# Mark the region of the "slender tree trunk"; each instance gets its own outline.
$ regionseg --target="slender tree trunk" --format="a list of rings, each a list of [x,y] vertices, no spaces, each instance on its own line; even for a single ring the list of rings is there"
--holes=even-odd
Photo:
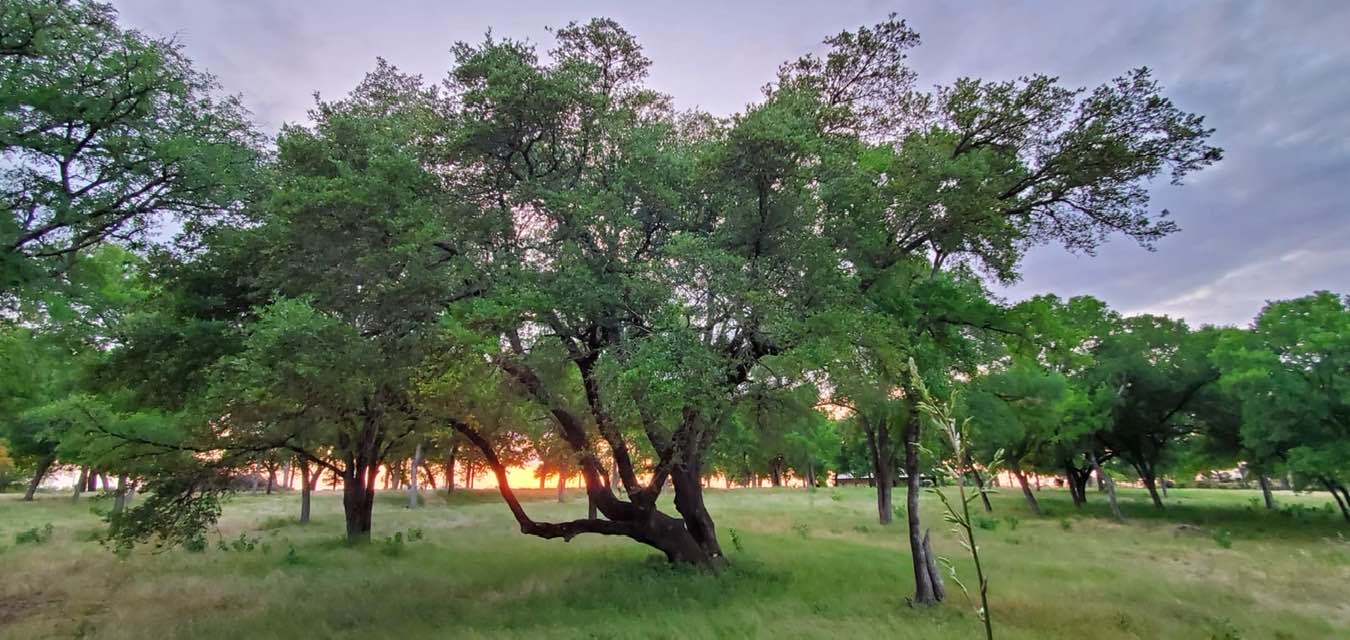
[[[993,511],[991,503],[985,490],[985,483],[984,479],[977,469],[970,467],[978,488],[984,509],[986,513],[990,513]]]
[[[1156,483],[1160,487],[1161,493],[1163,498],[1167,498],[1168,494],[1167,482],[1165,476],[1159,476]]]
[[[921,528],[920,513],[921,473],[919,455],[919,447],[921,440],[921,425],[913,409],[907,425],[904,438],[905,458],[904,468],[907,476],[906,490],[907,519],[908,533],[915,583],[915,594],[911,601],[912,605],[919,606],[935,604],[938,600],[929,571],[929,562],[924,543],[924,533]]]
[[[102,471],[98,471],[98,477],[100,485],[102,491],[110,491],[110,484],[109,477],[106,472]]]
[[[118,474],[113,506],[111,512],[114,517],[122,513],[126,504],[127,477],[126,474]]]
[[[260,475],[258,472],[256,465],[252,465],[250,469],[251,489],[251,493],[257,493],[260,485]]]
[[[805,488],[809,491],[816,488],[816,478],[814,468],[814,462],[808,462],[806,468]]]
[[[883,422],[865,425],[866,439],[871,456],[872,476],[871,484],[875,487],[878,518],[879,524],[888,525],[892,522],[893,504],[893,489],[895,484],[892,446],[888,425]]]
[[[447,494],[453,494],[455,487],[455,468],[458,443],[451,446],[451,451],[446,463],[445,470],[445,485],[447,489]]]
[[[1103,471],[1094,452],[1089,452],[1088,455],[1089,460],[1100,483],[1105,486],[1108,496],[1109,505],[1113,514],[1118,521],[1124,522],[1124,518],[1118,503],[1113,479]]]
[[[1269,478],[1263,473],[1258,474],[1258,482],[1263,494],[1265,506],[1268,510],[1274,510],[1276,507]]]
[[[782,474],[781,461],[779,458],[775,458],[771,463],[771,487],[782,487]]]
[[[312,492],[318,482],[319,471],[311,471],[310,465],[308,461],[301,461],[301,491],[300,524],[309,524],[311,517],[311,498]]]
[[[47,456],[40,459],[35,469],[33,477],[30,482],[24,496],[23,501],[33,501],[37,490],[45,477],[55,462],[55,456]]]
[[[557,490],[557,503],[565,503],[565,485],[567,476],[564,472],[560,471],[558,475]]]
[[[408,492],[409,502],[408,508],[415,509],[419,506],[419,489],[418,484],[419,480],[418,475],[423,453],[422,444],[419,442],[415,447],[414,454],[409,464],[410,471],[409,476]]]
[[[82,492],[85,488],[87,484],[89,469],[83,465],[80,469],[80,474],[73,488],[72,499],[73,502],[77,502]]]
[[[268,474],[265,492],[267,496],[272,494],[276,485],[277,475],[277,468],[274,466],[267,466]]]
[[[1032,490],[1025,474],[1020,468],[1012,467],[1012,472],[1017,479],[1022,490],[1024,496],[1032,512],[1038,515],[1042,514],[1037,498]]]
[[[292,486],[292,461],[288,459],[284,463],[282,469],[282,485],[286,490],[290,490]]]
[[[97,480],[98,482],[98,472],[90,466],[87,477],[86,484],[86,491],[93,492],[98,490]]]

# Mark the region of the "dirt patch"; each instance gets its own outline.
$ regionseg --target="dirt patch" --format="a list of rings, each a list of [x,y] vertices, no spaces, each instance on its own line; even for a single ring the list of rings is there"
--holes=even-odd
[[[61,599],[52,594],[37,593],[30,594],[6,595],[0,599],[0,627],[11,624],[36,613],[43,608],[52,605],[58,605]]]

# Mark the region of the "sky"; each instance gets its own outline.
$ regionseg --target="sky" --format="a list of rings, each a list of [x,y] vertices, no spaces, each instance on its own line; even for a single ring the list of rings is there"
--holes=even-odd
[[[115,0],[124,23],[150,34],[175,37],[198,66],[216,75],[227,92],[241,94],[260,128],[273,133],[282,123],[303,122],[315,92],[331,98],[347,93],[381,56],[402,69],[438,82],[451,67],[450,48],[457,41],[479,42],[486,32],[536,42],[544,52],[553,42],[545,28],[600,16],[614,18],[638,38],[653,63],[648,86],[673,96],[677,107],[728,115],[756,100],[780,63],[823,48],[820,41],[830,34],[883,20],[894,11],[920,33],[924,43],[910,55],[922,87],[946,84],[961,76],[1000,81],[1034,73],[1057,75],[1069,86],[1096,86],[1134,67],[1149,66],[1180,108],[1205,115],[1227,157],[1176,188],[1162,180],[1151,189],[1155,209],[1167,209],[1183,229],[1148,251],[1121,237],[1091,256],[1070,254],[1058,247],[1037,247],[1026,258],[1021,282],[994,290],[1011,302],[1040,293],[1097,296],[1124,313],[1162,313],[1199,323],[1247,325],[1266,302],[1325,289],[1350,294],[1350,65],[1350,3],[1342,0],[1270,2],[1050,2],[707,1],[655,2],[359,0]]]

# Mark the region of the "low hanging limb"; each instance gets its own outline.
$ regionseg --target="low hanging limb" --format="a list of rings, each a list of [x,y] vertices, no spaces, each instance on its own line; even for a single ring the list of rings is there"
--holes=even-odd
[[[535,521],[529,517],[509,484],[507,470],[496,454],[490,442],[468,424],[457,420],[450,420],[452,427],[467,438],[482,454],[496,476],[499,491],[519,525],[522,533],[548,539],[562,538],[567,541],[582,533],[639,537],[641,531],[631,522],[597,519],[584,519],[555,523]],[[599,493],[594,490],[588,485],[588,493]],[[610,501],[619,501],[610,494]]]

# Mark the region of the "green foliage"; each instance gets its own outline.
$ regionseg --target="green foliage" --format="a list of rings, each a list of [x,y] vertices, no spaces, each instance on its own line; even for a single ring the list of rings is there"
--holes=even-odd
[[[0,67],[0,144],[7,161],[0,175],[6,213],[0,220],[0,291],[11,291],[67,256],[109,239],[140,240],[158,215],[177,215],[190,221],[236,209],[256,162],[255,140],[246,112],[236,98],[217,98],[219,88],[211,77],[195,70],[173,40],[157,40],[117,25],[115,9],[94,1],[13,0],[0,11],[0,33],[5,33],[5,62]]]
[[[54,529],[52,523],[47,523],[42,526],[20,531],[16,533],[14,538],[16,544],[30,544],[35,545],[44,543],[51,539]]]
[[[1212,535],[1216,544],[1222,548],[1227,549],[1232,548],[1232,532],[1224,527],[1219,529],[1215,529]]]

